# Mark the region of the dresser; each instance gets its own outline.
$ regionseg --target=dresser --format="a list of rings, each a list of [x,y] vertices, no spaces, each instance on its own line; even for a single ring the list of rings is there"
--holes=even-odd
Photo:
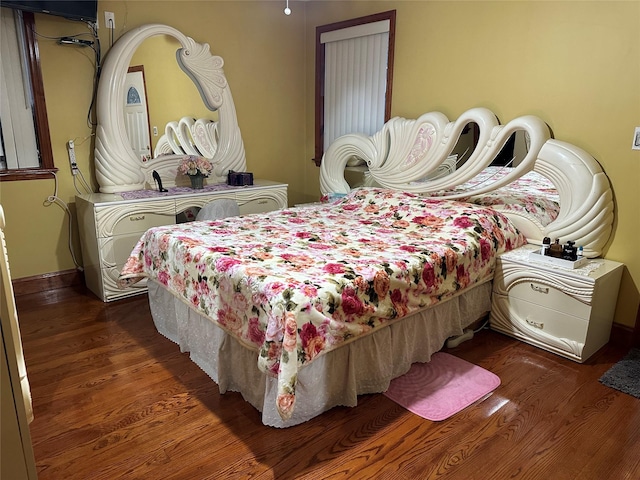
[[[578,362],[584,362],[609,341],[623,267],[621,263],[601,258],[591,259],[578,269],[543,264],[529,258],[529,253],[540,247],[529,245],[504,254],[499,258],[494,278],[490,324],[492,329]]]
[[[233,199],[238,203],[241,215],[267,212],[287,207],[287,185],[263,180],[256,180],[252,186],[231,187],[223,184],[207,186],[202,191],[188,188],[172,188],[166,193],[148,190],[115,194],[96,193],[76,196],[76,205],[86,286],[104,302],[146,292],[146,280],[122,290],[116,284],[121,269],[138,241],[146,230],[152,227],[175,224],[186,219],[185,213],[199,208],[216,199]]]

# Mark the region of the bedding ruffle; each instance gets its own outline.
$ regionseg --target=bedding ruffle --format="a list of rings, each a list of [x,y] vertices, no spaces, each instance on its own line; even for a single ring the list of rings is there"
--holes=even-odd
[[[432,354],[442,349],[447,337],[463,334],[463,330],[490,310],[491,282],[486,282],[463,292],[453,298],[404,319],[321,356],[300,370],[296,387],[296,407],[289,419],[283,420],[276,409],[278,392],[277,379],[263,374],[257,367],[255,350],[247,348],[209,319],[200,314],[163,286],[150,279],[148,283],[150,308],[157,331],[179,345],[181,352],[188,352],[190,357],[217,385],[221,394],[232,391],[241,393],[242,397],[262,413],[262,423],[267,426],[286,428],[305,422],[336,406],[357,406],[359,395],[386,392],[392,379],[406,373],[414,362],[429,362]]]

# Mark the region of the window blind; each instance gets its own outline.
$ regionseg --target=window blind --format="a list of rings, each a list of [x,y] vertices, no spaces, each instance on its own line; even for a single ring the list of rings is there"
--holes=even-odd
[[[324,151],[338,137],[348,133],[360,133],[371,135],[383,127],[385,112],[385,98],[387,83],[387,67],[389,36],[389,21],[385,20],[323,33],[320,42],[325,44],[324,113]]]
[[[2,167],[10,169],[36,167],[40,166],[40,162],[35,130],[33,106],[30,93],[28,74],[22,67],[21,54],[21,45],[12,10],[1,8],[0,75],[0,81],[3,87],[0,93],[0,103],[2,138],[2,153],[7,163]]]

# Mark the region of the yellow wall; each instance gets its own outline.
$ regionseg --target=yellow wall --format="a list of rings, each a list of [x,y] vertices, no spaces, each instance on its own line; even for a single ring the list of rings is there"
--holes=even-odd
[[[536,114],[550,125],[555,137],[578,145],[595,156],[609,176],[614,189],[617,211],[615,234],[606,256],[626,264],[615,321],[632,327],[640,299],[640,256],[636,255],[636,229],[640,218],[640,152],[630,150],[634,126],[640,125],[640,1],[495,2],[475,1],[325,1],[291,2],[292,16],[283,16],[281,2],[261,1],[224,2],[220,1],[100,1],[100,24],[105,9],[116,13],[116,36],[142,23],[160,22],[176,27],[198,41],[209,42],[213,52],[225,58],[225,72],[230,83],[247,152],[248,169],[263,177],[289,183],[291,204],[318,198],[318,170],[313,163],[314,57],[315,26],[392,9],[397,11],[396,47],[392,114],[411,118],[428,111],[440,110],[453,120],[469,107],[490,107],[504,122],[523,114]],[[8,219],[7,236],[14,278],[74,268],[68,249],[67,219],[59,206],[43,207],[43,202],[53,191],[53,180],[0,183],[0,197]],[[63,47],[39,37],[56,165],[60,167],[59,197],[72,204],[74,193],[64,142],[70,138],[82,138],[90,133],[86,125],[92,71],[89,50]],[[37,21],[38,30],[45,35],[67,35],[84,29],[72,22],[39,15]],[[84,175],[92,175],[91,146],[89,140],[76,149]],[[103,52],[108,49],[107,29],[100,28]],[[26,211],[30,215],[28,224],[15,225]]]

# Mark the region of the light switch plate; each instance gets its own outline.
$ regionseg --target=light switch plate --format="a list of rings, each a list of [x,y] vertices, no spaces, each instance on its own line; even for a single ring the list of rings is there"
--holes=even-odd
[[[635,127],[635,130],[632,145],[632,149],[635,150],[640,150],[640,127]]]

